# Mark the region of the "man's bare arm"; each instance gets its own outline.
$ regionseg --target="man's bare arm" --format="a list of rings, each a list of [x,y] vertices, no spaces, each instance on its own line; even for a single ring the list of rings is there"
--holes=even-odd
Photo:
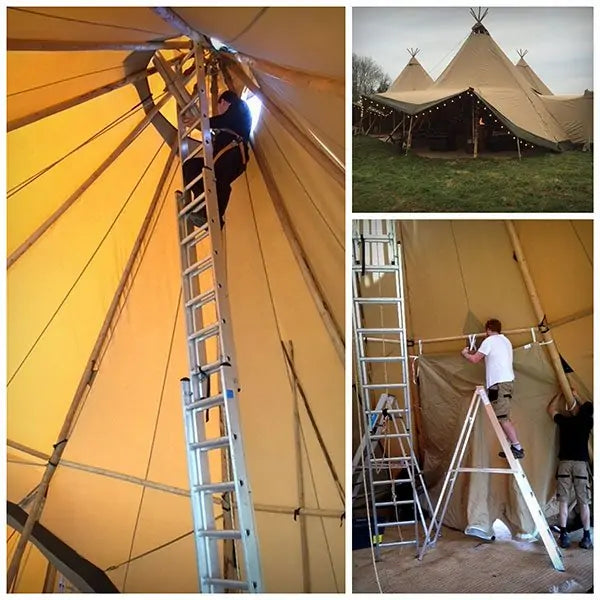
[[[468,353],[470,348],[466,347],[461,351],[462,356],[470,362],[475,364],[480,362],[481,360],[485,358],[485,355],[479,351],[478,351],[473,354]]]

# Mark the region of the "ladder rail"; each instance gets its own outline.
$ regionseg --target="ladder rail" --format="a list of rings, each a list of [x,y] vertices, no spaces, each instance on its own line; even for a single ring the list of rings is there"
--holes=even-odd
[[[367,457],[369,488],[365,492],[372,507],[372,517],[376,536],[373,542],[376,559],[380,558],[380,547],[398,545],[415,544],[418,552],[420,527],[425,535],[427,524],[417,487],[420,483],[431,514],[434,510],[413,448],[406,331],[403,291],[402,263],[394,223],[390,221],[356,221],[352,244],[352,309],[356,359],[355,368],[358,376],[359,400],[365,432],[353,459],[353,477],[362,455]],[[390,327],[363,326],[362,311],[368,305],[390,306],[392,322]],[[399,345],[400,350],[393,357],[385,356],[385,351],[378,352],[378,356],[370,356],[365,345],[372,340],[369,336],[389,334]],[[414,540],[404,540],[400,543],[383,542],[379,534],[384,527],[414,525]],[[372,286],[382,277],[393,278],[390,298],[380,285],[378,297],[370,298],[361,296],[361,278],[368,274]],[[377,458],[375,452],[380,440],[397,441],[401,457],[389,456],[388,443],[383,444],[383,458]],[[412,500],[397,500],[396,485],[409,482],[412,489]],[[370,377],[370,368],[382,364],[386,383],[373,383]],[[392,501],[376,502],[375,487],[381,490],[382,485],[391,487]],[[384,507],[393,507],[396,516],[395,521],[382,521],[377,510]],[[373,470],[377,468],[390,469],[389,479],[376,481]],[[412,519],[399,519],[399,508],[412,504]],[[374,410],[372,394],[376,389],[382,392]],[[401,470],[407,474],[400,478],[392,473]],[[360,482],[352,489],[355,498]],[[373,341],[385,343],[383,338],[374,338]],[[397,417],[402,421],[402,431],[398,426]],[[394,395],[388,394],[391,389],[399,391]],[[394,432],[389,431],[389,421],[391,421]]]
[[[367,458],[368,471],[367,482],[369,486],[369,490],[365,489],[366,501],[371,503],[371,512],[373,519],[373,530],[375,533],[375,556],[377,561],[379,558],[379,529],[377,515],[375,489],[373,478],[372,470],[370,466],[371,453],[370,430],[371,425],[367,415],[366,407],[370,407],[370,393],[369,389],[365,389],[360,385],[358,397],[360,403],[364,404],[361,408],[364,430],[367,437],[367,444],[366,446],[369,451]],[[359,372],[359,381],[367,381],[367,367],[365,362],[359,359],[364,356],[364,341],[361,335],[354,335],[356,351],[356,365]],[[355,330],[360,324],[361,320],[360,307],[356,303],[353,307],[353,318]],[[358,281],[352,276],[353,296],[358,295]]]
[[[443,503],[438,525],[434,536],[432,538],[433,524],[428,531],[426,541],[422,548],[418,558],[422,560],[424,554],[428,547],[434,545],[441,533],[441,528],[452,494],[456,480],[459,474],[464,472],[469,473],[508,474],[513,476],[551,561],[556,570],[564,571],[562,556],[521,464],[513,455],[510,445],[495,414],[484,387],[477,386],[474,393],[461,430],[442,488],[435,510],[436,516]],[[460,467],[468,444],[480,405],[482,405],[509,463],[510,468],[469,467],[465,468]]]

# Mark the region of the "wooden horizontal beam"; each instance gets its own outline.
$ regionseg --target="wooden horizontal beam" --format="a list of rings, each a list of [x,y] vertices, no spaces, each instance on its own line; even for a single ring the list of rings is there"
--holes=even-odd
[[[7,131],[12,131],[46,117],[88,101],[132,83],[150,76],[157,72],[155,67],[141,70],[119,79],[64,101],[12,120],[7,123]],[[166,62],[169,64],[178,62],[181,57],[177,57]]]
[[[81,41],[45,40],[19,39],[7,39],[7,51],[100,51],[104,50],[125,51],[135,52],[136,51],[153,51],[165,49],[190,49],[190,40],[171,41],[137,42]]]
[[[171,494],[182,496],[189,496],[189,490],[156,482],[114,471],[71,461],[61,460],[60,465],[63,467],[82,471],[131,483]],[[344,510],[335,510],[307,507],[296,507],[281,505],[255,504],[254,509],[259,512],[278,514],[301,515],[342,519]],[[50,460],[50,455],[44,453],[28,447],[12,440],[7,440],[7,446],[44,460]]]

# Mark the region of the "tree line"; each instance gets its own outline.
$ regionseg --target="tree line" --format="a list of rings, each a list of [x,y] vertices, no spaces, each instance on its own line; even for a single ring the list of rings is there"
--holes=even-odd
[[[376,61],[369,57],[357,55],[353,53],[352,58],[352,101],[358,101],[361,95],[367,95],[385,92],[389,87],[391,80],[389,76]]]

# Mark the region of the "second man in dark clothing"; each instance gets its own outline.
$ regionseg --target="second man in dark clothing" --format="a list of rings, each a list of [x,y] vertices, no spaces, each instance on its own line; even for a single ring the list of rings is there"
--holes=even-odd
[[[593,547],[590,532],[590,508],[591,498],[588,471],[589,456],[588,451],[588,439],[593,426],[593,405],[589,402],[582,403],[573,389],[574,400],[573,405],[567,409],[567,415],[561,414],[556,407],[554,401],[549,404],[548,411],[559,428],[559,462],[557,472],[557,495],[559,503],[559,520],[560,532],[559,545],[563,548],[569,547],[570,541],[567,529],[568,507],[571,494],[573,490],[578,503],[583,527],[583,537],[578,546],[587,549]]]

